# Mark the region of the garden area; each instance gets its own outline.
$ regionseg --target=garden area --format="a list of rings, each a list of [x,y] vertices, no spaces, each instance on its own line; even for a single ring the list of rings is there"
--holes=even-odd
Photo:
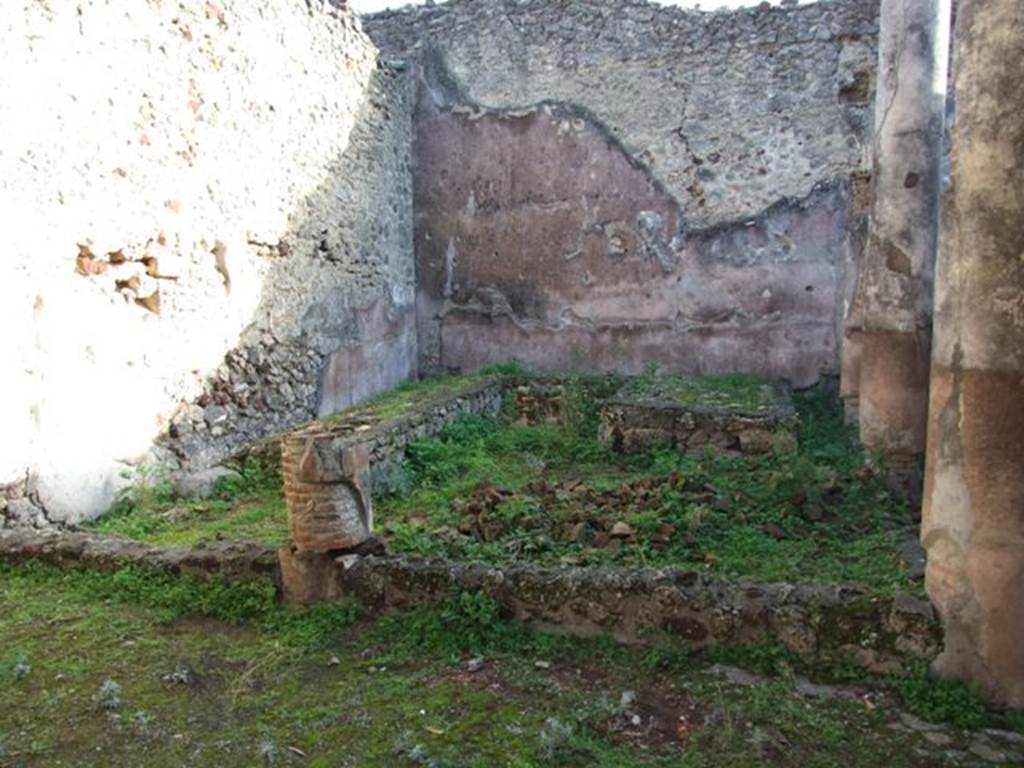
[[[797,450],[775,450],[757,455],[741,455],[709,445],[697,452],[655,446],[627,456],[598,440],[598,403],[620,385],[612,379],[577,376],[566,386],[568,409],[558,423],[521,424],[507,404],[499,418],[464,417],[434,436],[411,443],[402,460],[373,475],[375,530],[392,553],[502,562],[529,561],[554,565],[614,564],[699,569],[734,577],[827,583],[856,582],[881,591],[917,589],[901,546],[913,533],[914,523],[902,505],[890,496],[875,469],[856,447],[832,394],[822,388],[795,395]],[[278,545],[288,540],[287,516],[277,466],[251,457],[206,500],[178,500],[169,483],[150,479],[133,486],[113,511],[94,524],[98,531],[160,545],[189,545],[206,540],[249,540]],[[410,384],[356,409],[355,418],[380,418],[477,380],[469,376]],[[758,389],[746,378],[733,376],[687,381],[686,397],[757,408]],[[642,379],[630,386],[643,389]]]

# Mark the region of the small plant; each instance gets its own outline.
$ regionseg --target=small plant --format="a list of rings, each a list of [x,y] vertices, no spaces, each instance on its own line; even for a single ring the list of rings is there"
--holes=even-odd
[[[121,696],[122,690],[120,685],[111,679],[107,679],[102,683],[97,694],[96,699],[101,708],[110,711],[120,708],[122,701]]]
[[[698,504],[689,507],[685,513],[684,518],[687,534],[692,537],[697,535],[701,528],[712,512],[706,505]]]
[[[926,665],[920,664],[909,674],[894,681],[894,686],[900,694],[904,705],[914,714],[930,722],[948,723],[960,728],[971,729],[980,727],[986,720],[986,709],[976,689],[972,688],[960,681],[935,679],[931,678]]]
[[[262,762],[267,768],[271,768],[277,763],[278,751],[275,743],[270,738],[262,738],[258,746],[258,752]]]
[[[173,484],[164,468],[140,463],[134,470],[127,470],[121,473],[122,478],[130,482],[121,490],[111,510],[112,514],[125,514],[134,510],[152,510],[168,504],[175,499]]]
[[[0,657],[0,682],[11,680],[15,681],[20,680],[28,676],[31,672],[32,668],[29,662],[27,654],[22,651],[18,651],[7,657]]]
[[[580,764],[576,760],[581,757],[574,745],[575,728],[570,724],[553,717],[547,719],[540,733],[540,750],[544,765],[560,766]]]
[[[281,486],[280,464],[275,461],[270,461],[254,456],[248,456],[238,469],[239,477],[228,477],[221,480],[216,487],[215,496],[223,500],[232,500],[247,496],[255,496],[278,490]]]
[[[649,672],[681,672],[693,666],[690,650],[684,643],[666,643],[651,647],[644,653],[640,663],[641,668]]]
[[[401,461],[389,461],[382,464],[374,464],[371,468],[371,496],[376,499],[404,499],[412,492],[412,477],[405,463]]]
[[[633,379],[632,388],[636,393],[643,395],[653,395],[657,389],[657,385],[660,374],[659,367],[656,362],[650,362],[645,365],[640,374]]]
[[[506,376],[526,376],[530,371],[521,363],[515,360],[497,364],[482,368],[478,372],[479,375],[490,376],[495,376],[499,375]]]
[[[710,651],[709,656],[716,663],[734,666],[756,674],[768,676],[780,676],[789,674],[793,665],[792,657],[788,649],[778,640],[766,640],[758,643],[742,643],[718,646]]]

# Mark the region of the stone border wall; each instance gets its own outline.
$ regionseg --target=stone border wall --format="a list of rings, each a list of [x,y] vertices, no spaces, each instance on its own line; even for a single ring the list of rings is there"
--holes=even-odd
[[[166,548],[147,545],[136,541],[83,532],[56,529],[43,531],[24,528],[20,529],[0,529],[0,561],[15,563],[37,562],[59,567],[111,572],[127,567],[138,567],[154,572],[203,578],[221,578],[228,582],[241,583],[268,579],[279,585],[279,564],[275,550],[272,546],[249,542],[218,542],[211,544],[198,544],[190,548]]]
[[[316,555],[285,547],[280,553],[285,598],[298,604],[354,597],[374,611],[409,610],[435,604],[456,592],[482,592],[495,599],[505,616],[536,628],[583,637],[607,634],[624,644],[644,645],[661,641],[682,642],[694,650],[729,644],[777,639],[800,658],[810,662],[851,662],[872,673],[885,674],[900,671],[906,659],[929,659],[939,651],[941,637],[929,602],[906,595],[881,596],[855,585],[803,585],[733,581],[696,572],[672,569],[631,569],[616,567],[547,567],[530,564],[494,565],[434,559],[348,555]]]
[[[853,585],[802,585],[732,581],[692,571],[606,567],[546,567],[527,564],[500,566],[433,559],[308,553],[285,547],[275,555],[272,547],[251,543],[221,543],[182,549],[152,547],[132,541],[79,532],[0,530],[0,562],[39,562],[58,567],[112,572],[124,567],[138,567],[157,572],[239,583],[268,580],[279,586],[285,599],[296,604],[353,598],[374,613],[430,607],[456,592],[482,592],[495,599],[505,616],[538,629],[583,637],[608,634],[624,644],[645,645],[661,641],[682,642],[693,651],[727,644],[777,639],[799,657],[811,663],[852,662],[874,674],[898,673],[909,659],[931,659],[939,650],[940,635],[930,603],[907,595],[879,596]],[[305,585],[302,592],[289,591],[289,584]]]
[[[373,530],[371,471],[382,471],[414,441],[436,435],[456,419],[469,415],[496,416],[502,407],[505,383],[502,378],[489,378],[462,391],[437,397],[399,416],[374,422],[372,416],[356,413],[352,417],[334,422],[327,420],[315,422],[282,437],[282,475],[292,541],[301,551],[324,552],[349,550],[369,540]]]
[[[620,393],[604,402],[600,414],[599,438],[605,444],[624,453],[639,453],[653,446],[662,445],[690,453],[699,453],[710,445],[725,451],[751,455],[768,453],[773,450],[796,451],[797,414],[787,390],[778,388],[779,402],[759,412],[739,407],[688,404],[668,399],[651,399],[629,395],[625,387]]]

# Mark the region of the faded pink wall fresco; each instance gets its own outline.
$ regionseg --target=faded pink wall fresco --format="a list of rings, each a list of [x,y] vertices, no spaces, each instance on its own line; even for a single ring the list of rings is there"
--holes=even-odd
[[[848,195],[845,183],[819,187],[803,200],[781,201],[755,218],[688,233],[678,203],[592,119],[577,109],[548,105],[506,112],[437,105],[428,85],[421,88],[416,127],[416,244],[420,370],[468,369],[513,358],[543,369],[574,367],[637,372],[650,362],[684,373],[751,372],[782,378],[802,387],[837,369],[837,315],[845,254]]]

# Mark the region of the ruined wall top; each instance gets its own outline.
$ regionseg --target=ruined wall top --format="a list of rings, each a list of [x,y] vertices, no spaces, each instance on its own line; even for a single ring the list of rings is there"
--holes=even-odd
[[[755,215],[782,198],[804,198],[817,184],[867,167],[870,91],[876,56],[878,0],[839,0],[803,6],[763,6],[729,12],[703,12],[660,6],[641,0],[452,0],[445,4],[385,12],[365,18],[365,28],[382,50],[396,57],[427,49],[439,50],[462,102],[497,108],[517,108],[548,100],[570,103],[591,113],[681,204],[689,227],[708,227]]]

